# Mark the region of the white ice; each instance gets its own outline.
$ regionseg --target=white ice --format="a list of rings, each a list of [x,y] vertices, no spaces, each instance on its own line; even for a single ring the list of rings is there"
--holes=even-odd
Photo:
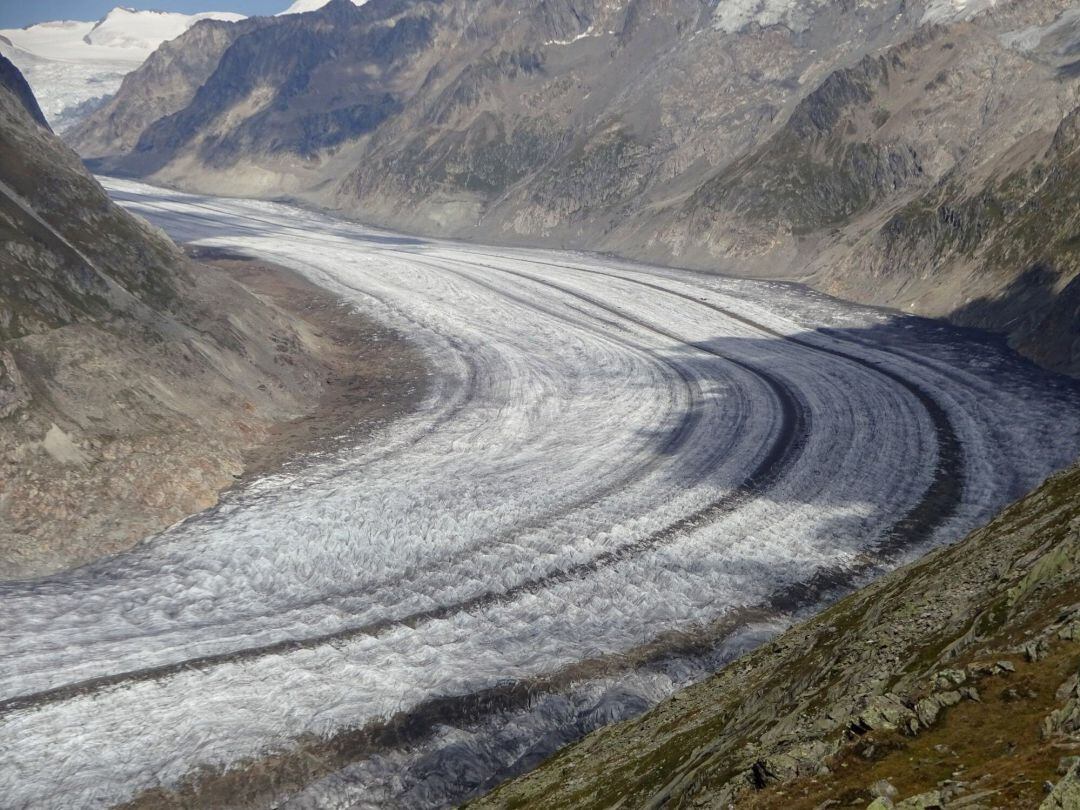
[[[411,335],[430,361],[430,393],[415,411],[360,447],[270,478],[126,554],[46,581],[0,584],[0,701],[25,696],[31,705],[0,710],[0,794],[10,806],[102,807],[159,784],[173,784],[200,765],[221,766],[284,747],[303,734],[326,735],[405,711],[435,697],[466,695],[504,682],[547,674],[587,658],[617,655],[673,630],[691,632],[821,570],[855,565],[924,497],[939,462],[937,429],[927,406],[897,378],[910,380],[938,404],[963,447],[962,498],[919,546],[953,540],[1078,454],[1080,415],[1075,387],[952,330],[851,306],[784,284],[747,282],[636,265],[595,256],[408,239],[273,203],[205,198],[107,179],[113,197],[182,240],[237,250],[294,268],[366,313]],[[47,690],[211,655],[360,629],[331,641],[96,687],[52,700],[32,697]],[[769,459],[782,461],[758,495],[709,511]],[[805,443],[781,441],[792,412],[803,414]],[[911,546],[890,565],[921,550]]]

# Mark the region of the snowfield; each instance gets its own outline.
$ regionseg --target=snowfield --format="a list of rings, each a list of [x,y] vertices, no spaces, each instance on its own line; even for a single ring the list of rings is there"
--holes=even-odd
[[[19,29],[0,29],[0,53],[18,67],[32,88],[44,114],[55,130],[62,132],[116,93],[125,75],[139,67],[161,43],[178,37],[199,20],[208,19],[235,21],[243,19],[243,15],[221,12],[209,12],[190,15],[170,12],[142,11],[116,7],[97,22],[65,21],[47,22]]]
[[[114,197],[182,241],[233,249],[294,268],[364,312],[411,334],[430,358],[430,396],[418,409],[363,445],[259,482],[124,555],[39,581],[0,584],[0,787],[6,806],[101,807],[180,780],[200,766],[220,767],[402,714],[422,719],[436,699],[441,713],[403,748],[387,748],[322,779],[294,800],[297,807],[436,806],[454,801],[533,754],[646,707],[782,627],[801,611],[935,545],[956,539],[1080,453],[1080,397],[1073,383],[1045,374],[973,333],[842,303],[792,285],[735,280],[637,265],[591,255],[473,246],[400,237],[273,203],[198,197],[117,180],[103,181]]]

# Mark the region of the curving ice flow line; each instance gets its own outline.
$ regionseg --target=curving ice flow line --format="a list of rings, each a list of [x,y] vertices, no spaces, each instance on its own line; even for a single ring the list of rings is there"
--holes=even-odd
[[[895,524],[875,548],[880,554],[895,554],[926,540],[937,526],[946,521],[959,508],[963,495],[964,461],[961,443],[947,412],[921,384],[875,361],[861,357],[851,351],[791,336],[762,325],[698,296],[639,278],[577,266],[526,259],[531,263],[561,269],[571,269],[591,275],[600,276],[624,283],[630,282],[660,293],[682,299],[691,305],[704,307],[757,329],[767,335],[840,358],[881,374],[912,394],[924,408],[933,423],[937,447],[938,461],[933,480],[920,501]],[[518,277],[534,281],[532,276],[484,264],[479,265],[489,269],[509,273]],[[581,294],[563,289],[570,294],[580,298]],[[773,386],[778,390],[779,384],[774,381]]]
[[[129,672],[120,672],[0,701],[0,714],[84,694],[126,681],[158,678],[193,668],[202,668],[344,640],[359,635],[376,636],[399,624],[411,626],[511,600],[558,582],[571,581],[654,547],[695,526],[702,525],[752,497],[764,494],[798,455],[807,426],[801,403],[788,389],[764,371],[756,371],[738,361],[731,361],[759,377],[771,388],[781,406],[783,420],[764,457],[737,488],[701,508],[628,545],[598,554],[589,560],[545,573],[500,591],[487,591],[457,602],[393,619],[386,619],[317,636],[284,640],[260,646],[243,648]],[[533,517],[533,523],[541,527],[555,516],[595,504],[655,469],[664,455],[678,452],[693,432],[700,398],[700,385],[678,363],[661,360],[684,381],[691,399],[685,416],[658,449],[628,475],[614,478],[601,492],[589,492],[587,496],[553,513]],[[467,564],[476,547],[465,548],[452,555],[437,555],[420,573],[429,577],[445,566]],[[523,540],[520,530],[515,534],[498,538],[498,542],[511,545]],[[322,603],[354,593],[326,592],[317,599]],[[567,292],[619,317],[617,312],[597,301]],[[523,300],[484,282],[473,282],[515,300]],[[641,328],[669,337],[664,331],[636,321]],[[720,459],[726,446],[712,448],[714,459]],[[700,347],[703,353],[723,357],[707,347]],[[528,307],[538,309],[534,303],[521,301]],[[408,575],[417,580],[415,570]],[[373,597],[372,590],[363,595]],[[600,339],[611,340],[601,334]]]
[[[409,239],[278,204],[202,198],[109,179],[111,194],[179,239],[234,250],[292,267],[368,314],[410,335],[430,360],[430,394],[420,406],[361,445],[266,478],[124,555],[39,581],[0,584],[0,790],[11,805],[103,806],[179,780],[200,766],[222,767],[293,743],[375,725],[398,713],[421,725],[433,705],[464,723],[499,695],[517,711],[530,711],[529,690],[636,667],[641,647],[675,637],[713,643],[723,622],[809,607],[828,587],[960,535],[1080,451],[1077,390],[978,339],[929,323],[845,305],[788,285],[734,281],[586,256]]]

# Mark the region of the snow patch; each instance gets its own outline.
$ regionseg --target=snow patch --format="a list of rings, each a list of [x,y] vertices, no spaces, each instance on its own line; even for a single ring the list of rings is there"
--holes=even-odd
[[[589,29],[571,38],[563,40],[549,40],[543,44],[547,46],[562,46],[569,45],[588,37],[597,36],[597,35],[594,31],[594,27],[590,27]]]
[[[996,5],[997,0],[931,0],[926,5],[920,24],[943,24],[967,20]]]
[[[293,14],[305,13],[318,10],[327,5],[330,0],[296,0],[292,5],[275,16],[281,16]],[[368,0],[352,0],[353,4],[357,6],[363,5]]]
[[[716,27],[728,33],[736,33],[753,24],[765,27],[776,25],[783,25],[796,32],[801,32],[808,28],[815,12],[826,4],[826,0],[722,0],[714,12],[714,23]]]

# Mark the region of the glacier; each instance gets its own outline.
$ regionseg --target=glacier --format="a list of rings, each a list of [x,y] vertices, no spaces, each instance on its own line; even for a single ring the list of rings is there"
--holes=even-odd
[[[436,722],[408,749],[380,751],[310,786],[294,806],[438,806],[462,797],[438,751],[451,750],[492,779],[513,769],[494,740],[516,749],[568,738],[652,704],[842,591],[970,530],[1080,454],[1080,391],[1074,382],[1042,372],[981,334],[839,301],[798,286],[651,267],[591,254],[490,247],[399,236],[279,203],[204,197],[103,177],[112,197],[180,241],[238,252],[289,267],[412,338],[429,360],[428,396],[415,410],[354,446],[263,478],[125,554],[40,580],[0,583],[0,788],[8,806],[105,807],[159,786],[176,786],[202,768],[220,769],[368,725],[519,683],[537,687],[523,704],[470,712],[456,727]]]

